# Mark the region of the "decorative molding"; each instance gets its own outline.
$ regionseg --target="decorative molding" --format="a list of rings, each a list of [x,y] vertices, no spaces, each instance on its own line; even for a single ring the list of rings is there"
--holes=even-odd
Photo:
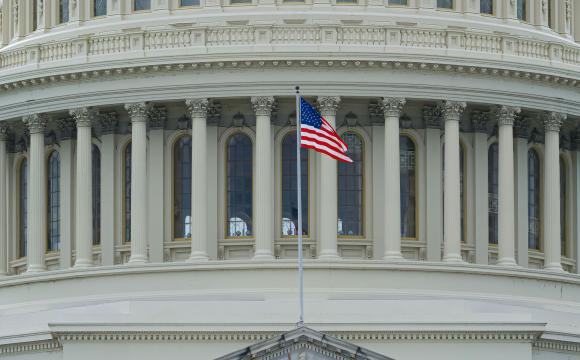
[[[477,110],[473,110],[471,113],[471,121],[472,131],[479,133],[487,133],[490,116],[490,112]]]
[[[499,126],[513,126],[514,124],[516,115],[521,112],[521,108],[519,107],[507,106],[503,105],[499,105],[494,108],[493,113],[497,120]]]
[[[38,352],[45,352],[58,350],[62,350],[62,346],[60,345],[59,341],[55,339],[56,340],[51,340],[39,341],[20,343],[8,344],[0,345],[0,355],[15,354],[21,353]]]
[[[232,116],[232,125],[235,127],[242,127],[246,125],[246,121],[245,117],[242,112],[238,112]]]
[[[382,107],[375,101],[371,101],[368,106],[368,112],[371,123],[376,124],[384,124],[384,115]]]
[[[542,339],[538,339],[540,340],[535,341],[533,345],[533,349],[543,350],[565,352],[580,353],[580,343],[563,342],[554,340]]]
[[[385,118],[389,117],[390,118],[394,117],[398,119],[400,117],[404,107],[406,103],[406,99],[402,98],[387,97],[382,99],[381,100],[380,104],[384,114]]]
[[[335,116],[340,106],[341,100],[340,96],[317,96],[316,103],[318,110],[322,116]]]
[[[23,117],[23,121],[28,130],[30,134],[44,133],[48,119],[47,114],[41,113],[39,114],[33,114]]]
[[[252,97],[251,100],[253,110],[257,116],[271,116],[272,112],[276,105],[276,99],[272,96],[264,96],[260,97]]]
[[[185,101],[186,105],[188,108],[191,118],[207,118],[209,106],[209,100],[206,98],[192,98]]]
[[[118,113],[114,112],[102,113],[98,113],[98,119],[101,127],[101,131],[102,135],[113,134],[116,132],[118,123]]]
[[[93,122],[98,114],[95,109],[88,107],[81,107],[83,108],[71,109],[69,112],[70,115],[73,116],[76,121],[76,127],[91,127]]]
[[[441,113],[442,111],[444,121],[461,121],[461,116],[467,105],[466,102],[452,101],[445,101],[440,105]]]
[[[440,129],[442,125],[442,116],[441,109],[437,106],[424,106],[422,112],[423,116],[423,120],[425,124],[426,128],[431,128]]]
[[[9,126],[3,123],[0,123],[0,141],[7,141],[9,132]]]
[[[143,102],[139,102],[137,103],[133,103],[125,104],[125,108],[129,115],[131,123],[136,122],[147,122],[148,118],[148,114],[150,107],[149,103]]]
[[[515,117],[514,122],[514,136],[517,138],[521,138],[528,139],[530,135],[529,136],[529,131],[528,127],[529,123],[530,123],[529,118],[525,117],[520,114],[519,114]]]
[[[567,117],[567,115],[562,113],[554,112],[546,112],[541,112],[540,116],[544,124],[545,130],[546,132],[551,131],[559,132],[564,121]]]
[[[354,127],[357,125],[358,121],[358,116],[354,113],[351,111],[345,115],[344,119],[344,123],[349,127]]]
[[[148,124],[150,129],[164,129],[167,118],[167,108],[163,106],[154,106],[149,109],[148,115],[149,119]]]
[[[59,130],[60,136],[60,140],[70,140],[76,138],[76,126],[74,117],[73,116],[62,118],[57,120],[57,126]]]

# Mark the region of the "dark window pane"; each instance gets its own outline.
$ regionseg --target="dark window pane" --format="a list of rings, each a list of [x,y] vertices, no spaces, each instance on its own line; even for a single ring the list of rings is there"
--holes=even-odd
[[[252,228],[253,180],[252,176],[253,172],[253,156],[252,143],[249,137],[241,133],[237,133],[229,138],[226,151],[227,155],[226,166],[227,187],[226,196],[227,201],[226,228],[226,236],[233,237],[252,236]]]
[[[134,11],[150,10],[151,8],[151,0],[134,0]]]
[[[540,206],[540,162],[539,157],[536,151],[532,149],[528,151],[528,224],[529,228],[528,233],[528,248],[539,250],[540,248],[541,221]]]
[[[416,146],[412,139],[407,136],[400,136],[400,194],[401,200],[400,204],[401,218],[401,237],[406,238],[416,238],[416,201],[417,197],[416,190]]]
[[[567,221],[567,216],[566,212],[567,206],[567,199],[566,195],[567,185],[567,181],[566,177],[567,171],[565,162],[563,158],[560,158],[560,209],[561,243],[561,255],[566,257],[567,253],[566,240],[567,235],[566,231]]]
[[[494,12],[493,5],[493,1],[495,0],[481,0],[480,5],[480,12],[484,14],[493,14]]]
[[[102,242],[100,238],[101,232],[101,165],[101,160],[100,151],[97,145],[93,144],[92,147],[92,211],[93,221],[92,225],[93,237],[93,245],[98,245]]]
[[[440,8],[453,9],[454,3],[453,5],[453,0],[437,0],[437,7]]]
[[[200,1],[198,0],[180,0],[180,5],[181,7],[194,6],[198,6],[200,5]]]
[[[408,5],[408,0],[389,0],[388,3],[390,5],[404,5],[404,6]]]
[[[282,230],[282,236],[296,236],[298,228],[297,183],[297,165],[296,132],[291,132],[285,136],[282,142],[282,172],[281,176],[282,184]],[[307,149],[300,149],[301,176],[302,228],[303,235],[308,235],[309,231],[308,216],[309,203],[308,202],[309,179],[308,158],[308,153]]]
[[[517,0],[517,18],[520,20],[526,21],[527,19],[527,0]]]
[[[338,227],[337,231],[339,236],[364,236],[363,227],[363,170],[364,152],[362,139],[356,133],[348,132],[341,136],[348,147],[347,154],[354,162],[349,164],[338,161]]]
[[[60,241],[60,165],[59,152],[53,151],[49,157],[47,167],[47,187],[48,191],[47,202],[47,228],[48,232],[47,243],[47,251],[56,251],[59,249]]]
[[[33,31],[37,30],[38,26],[37,20],[38,22],[37,16],[38,4],[38,0],[33,0],[32,3],[32,31]]]
[[[107,12],[107,0],[93,0],[93,6],[94,4],[93,12],[93,16],[97,17],[100,16],[106,16]]]
[[[20,165],[19,176],[19,242],[19,254],[21,258],[27,256],[27,245],[28,235],[27,231],[28,225],[28,217],[27,219],[28,211],[27,197],[28,185],[28,171],[27,160],[23,159]]]
[[[498,244],[498,184],[499,148],[496,142],[489,147],[488,154],[488,212],[489,226],[488,230],[489,236],[489,244]]]
[[[191,224],[191,198],[192,154],[191,136],[184,136],[175,143],[173,152],[174,170],[174,203],[173,207],[174,231],[174,238],[179,239],[190,238],[192,233]]]
[[[59,0],[59,23],[65,23],[69,21],[69,0]]]
[[[130,143],[125,147],[123,167],[124,174],[124,192],[123,190],[124,198],[124,242],[131,242],[131,162],[132,144]]]

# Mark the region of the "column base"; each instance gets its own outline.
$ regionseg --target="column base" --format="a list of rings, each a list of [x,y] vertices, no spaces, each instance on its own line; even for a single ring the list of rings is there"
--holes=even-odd
[[[518,267],[518,266],[514,258],[503,258],[499,260],[498,260],[496,264],[497,266],[510,267]]]
[[[449,264],[465,264],[462,257],[460,255],[456,254],[451,254],[449,255],[445,255],[443,258],[443,262]]]
[[[402,256],[401,252],[395,251],[388,251],[387,253],[386,251],[383,257],[383,260],[390,262],[397,262],[406,261],[406,259]]]
[[[265,250],[267,251],[262,250],[256,252],[253,257],[253,260],[274,260],[274,257],[271,251]]]
[[[204,252],[198,251],[196,251],[191,254],[187,261],[190,262],[197,262],[208,261],[209,259],[208,255]]]
[[[545,265],[543,269],[548,271],[557,272],[564,272],[564,271],[560,263],[553,263]]]
[[[148,258],[143,255],[138,255],[134,256],[131,256],[128,262],[129,265],[142,265],[148,263]]]
[[[25,273],[29,274],[30,273],[37,273],[46,271],[46,267],[41,265],[33,265],[29,266],[25,272]]]
[[[342,259],[338,254],[337,252],[329,251],[324,251],[320,253],[318,257],[319,260],[340,260]]]
[[[85,260],[82,259],[75,261],[75,265],[74,263],[73,269],[84,269],[89,268],[94,266],[93,262],[89,260]]]

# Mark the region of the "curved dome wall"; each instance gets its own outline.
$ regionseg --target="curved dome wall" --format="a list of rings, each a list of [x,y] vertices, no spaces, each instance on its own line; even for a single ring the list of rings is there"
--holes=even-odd
[[[11,359],[181,358],[212,359],[293,328],[297,311],[295,148],[295,85],[348,142],[355,165],[348,167],[307,151],[302,155],[306,272],[306,321],[309,326],[399,360],[429,356],[439,359],[580,359],[579,325],[580,191],[580,44],[580,7],[569,0],[361,0],[357,1],[187,0],[15,0],[2,3],[0,30],[0,357]]]

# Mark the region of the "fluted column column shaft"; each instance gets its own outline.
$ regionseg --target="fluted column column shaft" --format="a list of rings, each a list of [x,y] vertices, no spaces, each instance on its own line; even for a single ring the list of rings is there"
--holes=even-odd
[[[203,261],[208,259],[208,247],[207,208],[208,204],[207,181],[207,114],[209,106],[209,99],[188,99],[186,102],[190,112],[192,120],[192,158],[191,199],[191,250],[190,261]]]
[[[7,151],[6,146],[7,130],[8,130],[6,126],[1,126],[0,129],[0,276],[6,275],[8,270],[7,266],[7,197],[6,182],[7,160]]]
[[[460,194],[460,155],[459,132],[459,126],[461,115],[466,105],[465,103],[448,101],[442,105],[442,109],[445,123],[444,170],[444,261],[450,263],[459,263],[463,262],[461,255],[461,217]]]
[[[520,112],[519,108],[504,106],[498,106],[496,110],[499,127],[499,151],[498,158],[499,162],[498,185],[498,260],[497,264],[503,266],[516,266],[515,255],[515,200],[514,193],[515,189],[514,182],[514,152],[513,127],[515,115]]]
[[[273,259],[274,219],[274,207],[273,166],[272,149],[271,126],[271,113],[275,99],[271,97],[255,97],[251,99],[256,116],[255,184],[258,191],[254,192],[256,201],[255,208],[254,224],[255,228],[255,252],[254,259]]]
[[[81,108],[69,111],[76,121],[77,131],[76,164],[76,192],[75,196],[76,200],[76,233],[75,237],[76,253],[75,268],[83,268],[93,266],[92,251],[93,239],[92,224],[93,220],[92,207],[92,158],[91,127],[94,114],[89,108]]]
[[[147,243],[147,165],[147,115],[148,107],[146,103],[135,103],[131,104],[126,104],[125,107],[129,114],[131,122],[131,226],[131,255],[129,260],[129,264],[143,264],[148,262]]]
[[[321,208],[320,215],[320,244],[321,248],[319,256],[320,259],[339,259],[337,241],[338,203],[337,161],[326,155],[317,154],[320,156],[320,204]],[[320,113],[332,127],[335,127],[335,117],[340,104],[340,97],[322,96],[317,98]]]
[[[27,257],[28,263],[27,268],[27,272],[36,272],[45,270],[45,260],[46,238],[47,232],[45,212],[46,210],[46,180],[44,152],[44,132],[47,120],[45,114],[34,114],[36,115],[27,116],[24,120],[30,132],[29,166],[28,213],[28,228]]]
[[[399,120],[403,107],[406,101],[400,98],[386,98],[382,100],[382,104],[385,120],[384,161],[384,185],[385,197],[384,202],[385,206],[383,219],[385,228],[384,235],[384,244],[385,248],[384,259],[391,261],[403,260],[401,249],[401,222],[400,203],[401,199],[400,194],[400,171]]]
[[[559,133],[563,120],[567,117],[563,114],[551,112],[543,114],[543,118],[545,127],[545,141],[544,182],[543,210],[544,244],[545,259],[544,268],[553,271],[563,271],[561,264],[561,245],[560,212],[560,191],[559,150]]]

